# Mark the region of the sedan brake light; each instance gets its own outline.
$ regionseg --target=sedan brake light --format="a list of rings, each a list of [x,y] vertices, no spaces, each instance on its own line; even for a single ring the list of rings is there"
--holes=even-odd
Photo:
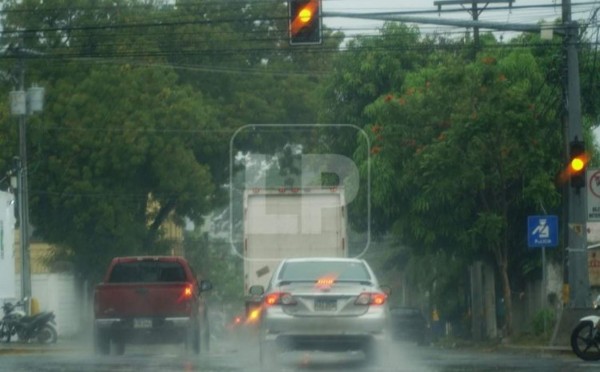
[[[386,302],[387,298],[386,294],[378,292],[362,292],[357,298],[355,302],[356,305],[364,305],[362,306],[372,305],[377,306],[382,305]]]
[[[284,292],[273,292],[266,295],[264,300],[265,304],[269,306],[276,305],[295,305],[296,301],[290,293]]]

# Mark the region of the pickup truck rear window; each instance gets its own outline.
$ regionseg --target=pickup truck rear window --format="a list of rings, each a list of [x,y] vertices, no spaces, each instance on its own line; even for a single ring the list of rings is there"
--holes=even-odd
[[[173,262],[147,261],[138,261],[134,262],[119,263],[114,266],[111,272],[108,283],[137,283],[141,282],[145,283],[156,282],[185,282],[185,273],[183,268],[179,263]]]

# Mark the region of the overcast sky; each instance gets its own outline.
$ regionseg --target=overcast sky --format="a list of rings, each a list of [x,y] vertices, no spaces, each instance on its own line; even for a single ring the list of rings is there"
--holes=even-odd
[[[433,18],[441,17],[445,19],[449,18],[456,19],[471,20],[470,5],[465,4],[465,10],[459,5],[442,5],[442,13],[438,15],[434,0],[322,0],[323,12],[353,12],[357,13],[434,11],[434,13],[425,13],[415,14],[415,16]],[[479,18],[483,21],[509,23],[521,23],[534,24],[542,20],[551,21],[561,17],[561,0],[514,0],[512,10],[508,10],[508,2],[490,3],[486,9],[482,11]],[[325,17],[323,21],[330,28],[341,28],[347,35],[360,34],[376,34],[382,23],[377,21],[361,20],[346,18],[339,18]],[[587,20],[591,15],[593,9],[600,7],[600,0],[571,0],[572,6],[573,19],[580,20]],[[442,31],[464,32],[464,28],[451,28],[442,26],[422,24],[418,26],[423,32]],[[499,36],[504,34],[507,39],[515,35],[509,32],[493,32]],[[482,9],[486,4],[482,1],[479,5]]]

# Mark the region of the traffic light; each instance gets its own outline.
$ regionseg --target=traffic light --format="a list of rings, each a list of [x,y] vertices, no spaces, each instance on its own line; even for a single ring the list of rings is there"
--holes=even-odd
[[[322,38],[321,0],[289,0],[289,41],[291,45],[321,44]]]
[[[569,151],[569,157],[568,172],[570,180],[571,186],[578,189],[584,187],[586,183],[586,169],[588,158],[585,152],[585,146],[584,142],[577,139],[570,142]]]

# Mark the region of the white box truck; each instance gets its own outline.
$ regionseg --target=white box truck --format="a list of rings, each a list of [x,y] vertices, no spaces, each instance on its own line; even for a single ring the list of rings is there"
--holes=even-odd
[[[303,188],[253,189],[245,190],[243,198],[243,214],[244,236],[243,244],[244,266],[244,291],[246,295],[246,314],[250,315],[251,310],[261,301],[249,295],[248,291],[251,286],[258,285],[266,287],[273,271],[283,258],[302,257],[348,257],[347,237],[346,233],[347,223],[346,208],[343,188],[332,187],[330,188]]]

